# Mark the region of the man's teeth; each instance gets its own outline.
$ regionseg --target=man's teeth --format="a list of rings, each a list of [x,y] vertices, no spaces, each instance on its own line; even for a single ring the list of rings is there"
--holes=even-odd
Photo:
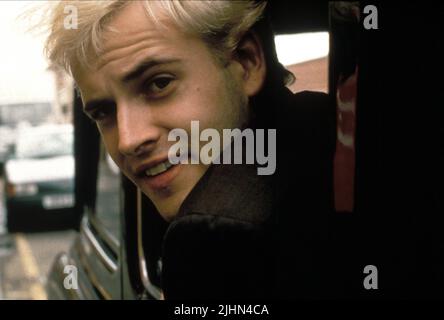
[[[148,176],[154,176],[164,172],[174,165],[167,161],[164,162],[159,164],[146,170],[145,173]]]

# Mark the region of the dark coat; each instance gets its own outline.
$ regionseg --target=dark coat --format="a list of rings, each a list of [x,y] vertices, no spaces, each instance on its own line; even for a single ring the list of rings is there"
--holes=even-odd
[[[277,170],[273,176],[258,176],[255,165],[233,165],[213,164],[185,200],[176,218],[171,222],[164,237],[162,283],[166,299],[190,299],[259,298],[265,297],[284,298],[302,298],[335,297],[341,294],[344,285],[340,275],[332,276],[339,267],[331,261],[335,247],[330,230],[333,222],[333,161],[335,142],[335,110],[327,95],[321,93],[305,92],[295,95],[284,89],[273,103],[267,127],[277,128]]]

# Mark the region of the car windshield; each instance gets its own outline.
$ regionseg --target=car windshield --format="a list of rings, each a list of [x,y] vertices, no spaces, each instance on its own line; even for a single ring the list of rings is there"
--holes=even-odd
[[[17,159],[40,158],[45,158],[68,155],[73,155],[73,132],[69,130],[65,130],[63,131],[41,132],[36,133],[34,132],[29,132],[21,135],[17,141],[15,155]]]

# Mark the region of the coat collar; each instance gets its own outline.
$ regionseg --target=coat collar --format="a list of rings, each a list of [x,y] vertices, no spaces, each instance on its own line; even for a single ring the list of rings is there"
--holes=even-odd
[[[175,219],[179,219],[187,215],[194,213],[217,216],[235,219],[256,224],[261,224],[270,217],[272,206],[272,194],[273,190],[270,176],[261,176],[257,174],[257,168],[255,165],[233,164],[212,164],[187,197],[180,208],[178,214]]]

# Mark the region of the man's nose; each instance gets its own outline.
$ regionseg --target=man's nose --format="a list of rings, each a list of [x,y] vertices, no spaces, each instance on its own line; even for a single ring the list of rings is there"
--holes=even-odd
[[[143,106],[134,106],[122,105],[117,107],[118,147],[121,154],[128,156],[138,156],[152,151],[155,147],[160,137],[160,128],[156,126],[153,116],[148,108],[143,108]]]

